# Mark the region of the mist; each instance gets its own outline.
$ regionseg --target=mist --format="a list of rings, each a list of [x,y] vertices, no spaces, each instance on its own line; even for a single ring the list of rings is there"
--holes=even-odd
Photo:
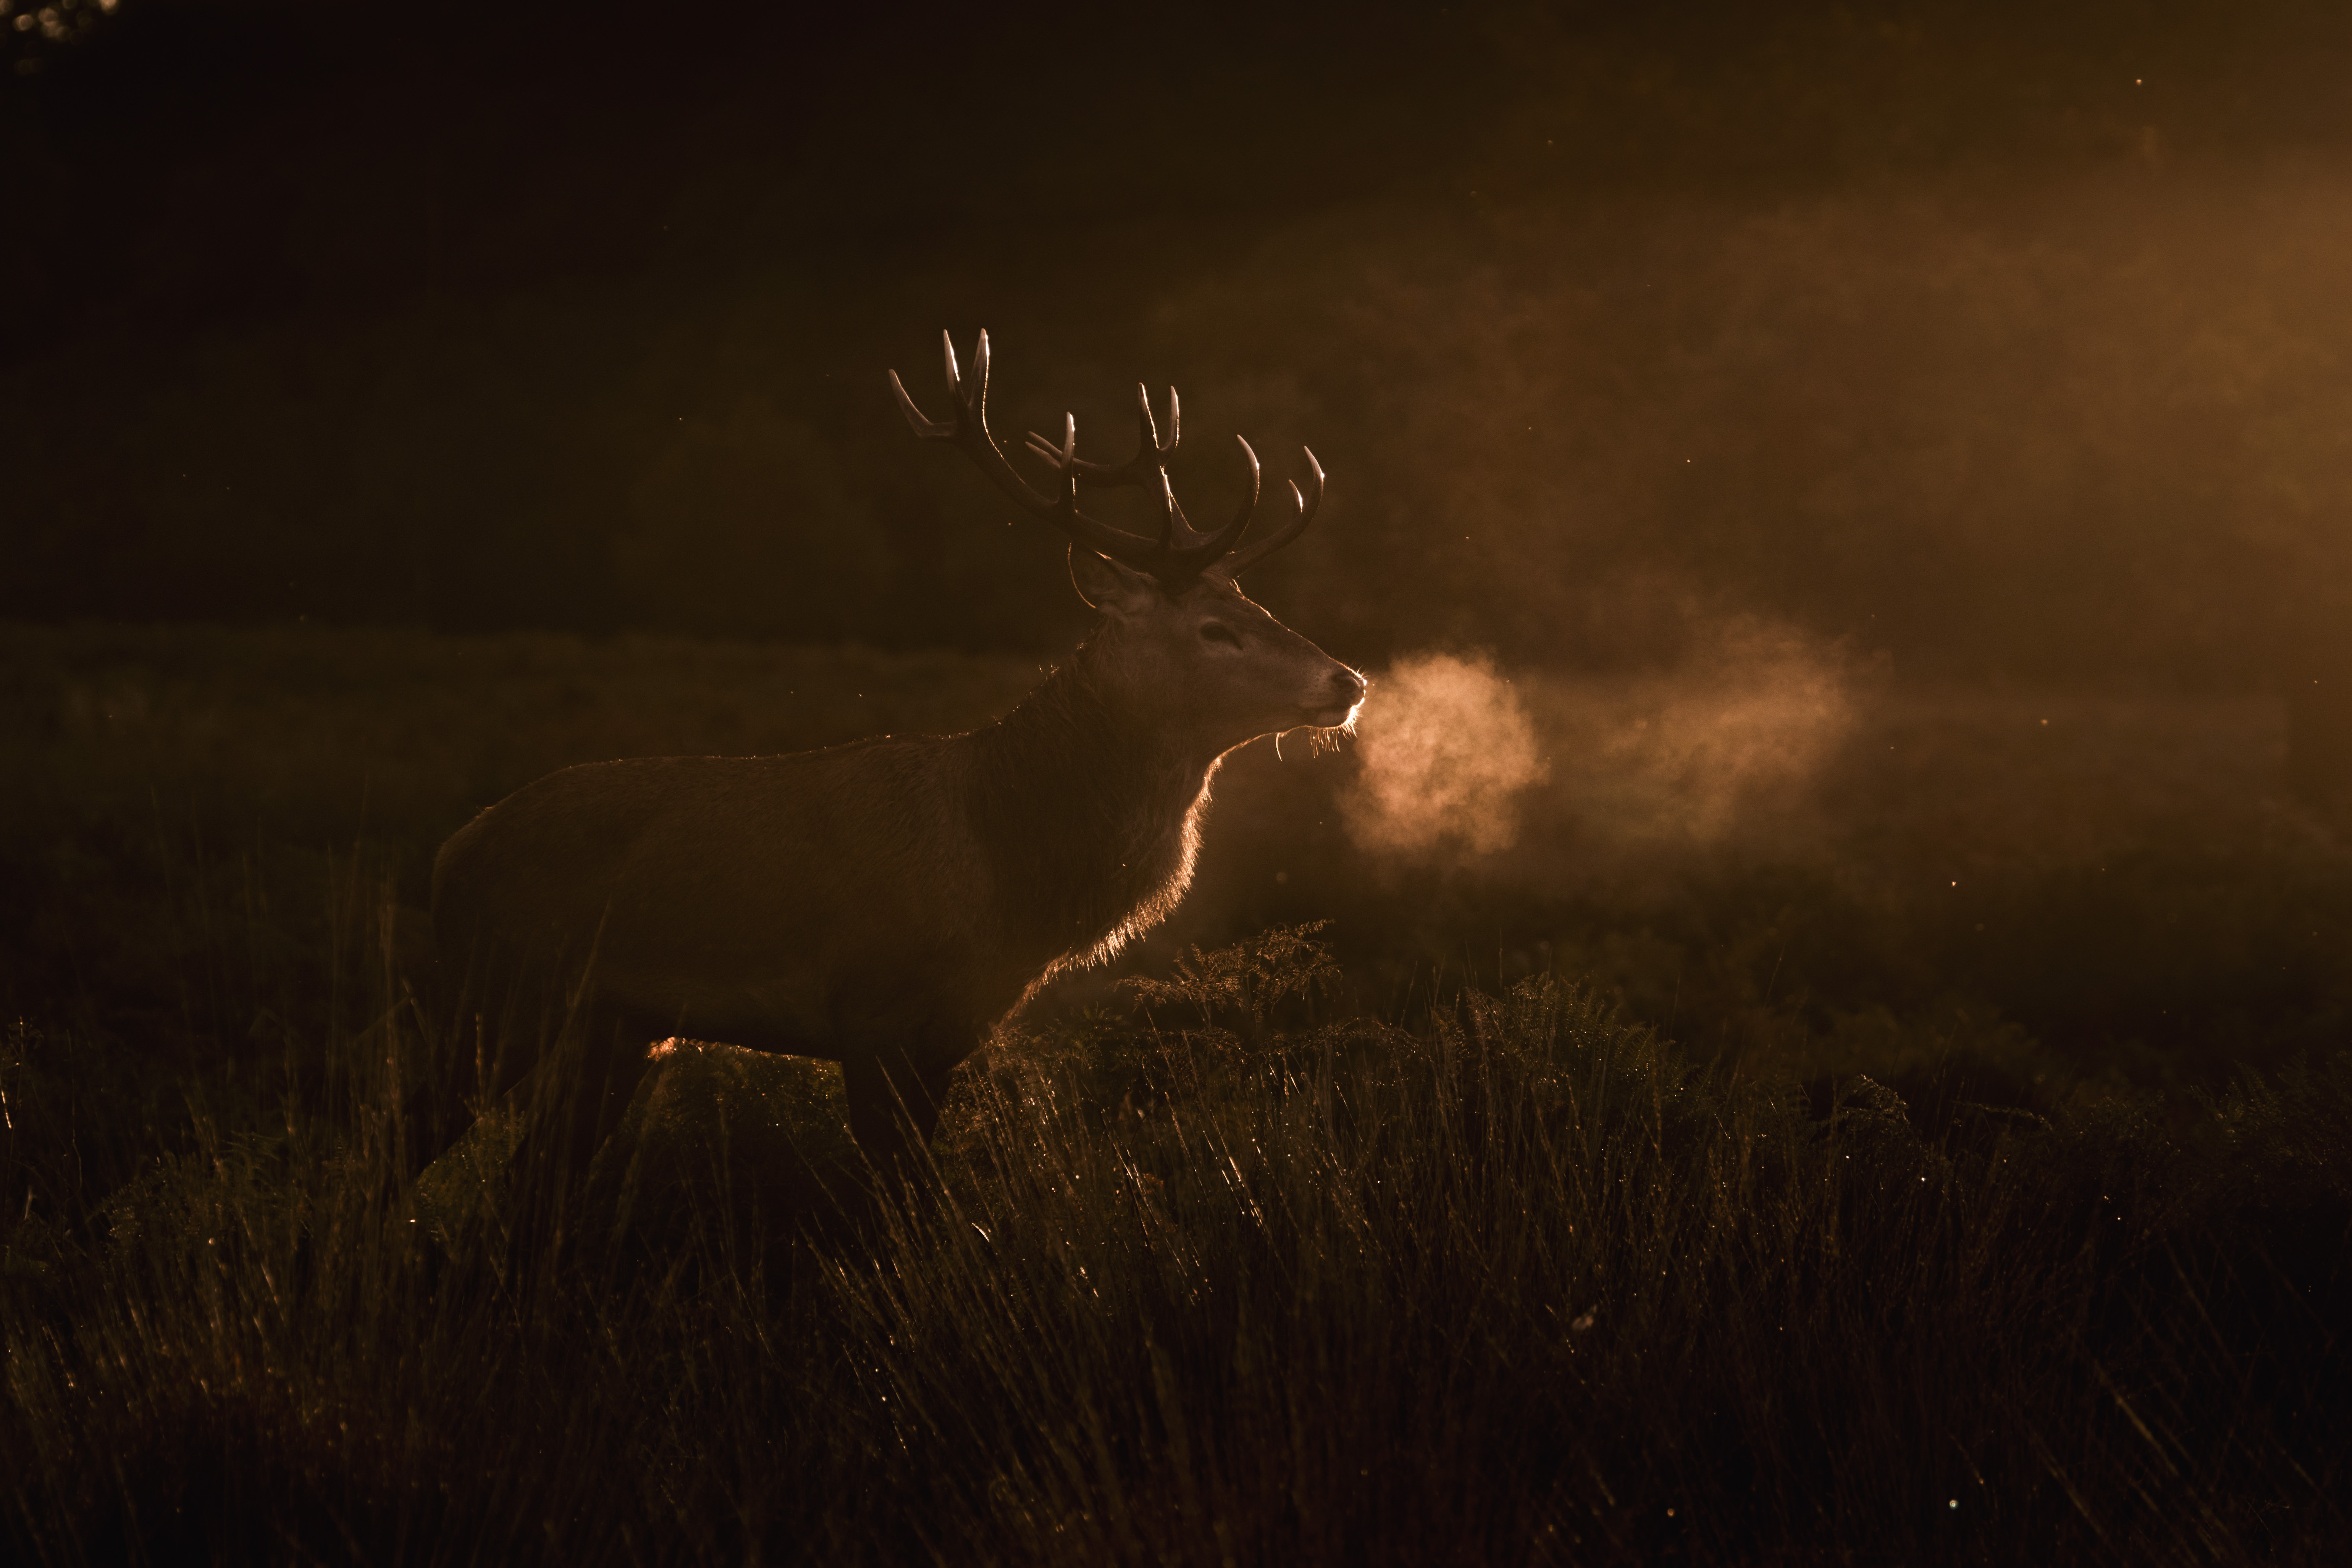
[[[1491,652],[1409,655],[1379,675],[1358,727],[1358,770],[1340,797],[1352,842],[1372,857],[1476,866],[1491,878],[1541,886],[1595,855],[1713,850],[1748,834],[1773,833],[1785,855],[1792,827],[1815,808],[1814,783],[1851,737],[1860,710],[1855,675],[1842,652],[1788,626],[1738,617],[1690,633],[1690,652],[1672,667],[1633,677],[1591,678],[1537,669],[1504,674]]]
[[[1357,663],[1482,647],[1514,672],[1687,670],[1746,620],[1891,659],[1896,676],[2263,689],[2343,662],[2352,600],[2352,183],[2335,13],[2288,6],[2028,28],[1997,7],[1879,26],[1837,7],[1716,29],[1603,28],[1517,10],[1291,36],[1269,21],[1240,55],[1186,43],[1160,63],[1166,138],[1070,138],[1018,47],[987,31],[760,41],[740,31],[533,52],[497,27],[449,38],[483,58],[418,97],[415,50],[383,50],[372,17],[131,5],[14,88],[26,216],[12,297],[44,300],[0,339],[0,505],[15,562],[0,606],[13,616],[358,622],[1049,651],[1081,627],[1047,541],[961,467],[907,440],[883,373],[931,387],[940,328],[994,333],[998,429],[1044,428],[1068,409],[1096,456],[1123,453],[1135,382],[1182,389],[1189,437],[1175,478],[1195,509],[1230,504],[1233,431],[1250,437],[1278,489],[1310,445],[1332,476],[1323,520],[1252,584],[1272,608]],[[239,91],[190,99],[179,63],[208,39]],[[1116,108],[1109,89],[1077,72],[1071,112]],[[617,142],[609,103],[639,91],[644,113]],[[515,104],[548,118],[541,139],[513,132]],[[887,82],[880,116],[849,82]]]
[[[1357,843],[1377,850],[1418,854],[1444,849],[1489,855],[1517,841],[1519,795],[1549,775],[1533,724],[1507,679],[1496,675],[1489,657],[1433,654],[1401,660],[1377,683],[1381,697],[1359,729],[1361,770],[1341,806]]]
[[[1546,808],[1574,816],[1588,835],[1613,843],[1712,847],[1765,824],[1781,825],[1813,805],[1812,784],[1853,731],[1858,710],[1851,676],[1834,649],[1823,649],[1790,628],[1736,619],[1722,626],[1678,668],[1627,680],[1601,682],[1554,678],[1535,688],[1548,750],[1558,762]]]
[[[1284,602],[1360,634],[1476,643],[1524,661],[1617,669],[1668,668],[1700,656],[1723,626],[1753,616],[1892,657],[1902,675],[2266,686],[2336,637],[2352,599],[2352,312],[2336,280],[2352,269],[2352,186],[2339,168],[2178,174],[2137,167],[2106,176],[1972,188],[1962,181],[1757,206],[1736,201],[1602,203],[1583,213],[1523,208],[1424,228],[1365,214],[1279,247],[1321,257],[1295,289],[1265,266],[1202,296],[1201,311],[1230,315],[1254,292],[1267,297],[1246,330],[1323,317],[1333,330],[1302,334],[1300,385],[1350,393],[1300,398],[1249,428],[1341,426],[1315,439],[1334,471],[1331,528],[1290,566]],[[1210,377],[1198,400],[1255,412],[1268,393],[1253,381],[1224,395]],[[1373,448],[1357,432],[1407,433]]]

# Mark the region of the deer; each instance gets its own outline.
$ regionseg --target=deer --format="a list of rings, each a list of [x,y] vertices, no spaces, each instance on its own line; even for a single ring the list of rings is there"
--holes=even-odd
[[[1099,618],[1074,653],[1003,718],[963,734],[875,737],[816,751],[769,756],[674,756],[581,763],[543,777],[484,810],[441,847],[432,870],[433,922],[444,968],[478,976],[499,965],[557,978],[586,1042],[567,1059],[569,1109],[556,1114],[575,1170],[614,1126],[664,1040],[694,1039],[840,1063],[852,1135],[870,1165],[908,1180],[934,1139],[950,1073],[1059,973],[1105,961],[1169,916],[1189,889],[1215,774],[1233,752],[1265,735],[1351,729],[1369,683],[1246,596],[1239,574],[1301,535],[1322,504],[1326,475],[1310,449],[1286,521],[1244,545],[1261,495],[1261,466],[1243,437],[1248,491],[1230,521],[1199,532],[1179,508],[1166,468],[1181,439],[1181,405],[1171,387],[1163,444],[1147,389],[1138,386],[1139,450],[1116,465],[1077,457],[1076,417],[1066,414],[1059,444],[1031,432],[1024,448],[1046,473],[1035,487],[1008,459],[986,423],[990,343],[983,331],[963,375],[950,334],[941,334],[950,417],[928,419],[892,370],[894,396],[916,437],[955,445],[1016,505],[1065,534],[1072,584]],[[1119,487],[1156,491],[1157,536],[1118,528],[1079,509],[1081,492]],[[490,1094],[518,1095],[531,1072],[544,1079],[562,1054],[530,1045],[485,1068]]]

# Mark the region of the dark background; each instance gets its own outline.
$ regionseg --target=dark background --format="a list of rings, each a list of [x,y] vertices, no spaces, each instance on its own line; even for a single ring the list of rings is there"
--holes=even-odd
[[[1239,427],[1280,479],[1307,442],[1333,472],[1328,521],[1253,584],[1282,615],[1360,662],[1437,642],[1585,668],[1670,661],[1726,614],[1759,615],[1923,673],[2274,688],[2322,660],[2352,593],[2352,10],[2319,0],[2189,3],[1035,8],[526,6],[145,0],[30,13],[12,0],[1,72],[0,616],[621,631],[1039,650],[1065,645],[1078,624],[1049,538],[897,421],[884,368],[938,407],[937,331],[992,331],[1002,436],[1076,411],[1087,451],[1124,451],[1133,380],[1181,385],[1191,415],[1179,488],[1205,516],[1229,504]]]

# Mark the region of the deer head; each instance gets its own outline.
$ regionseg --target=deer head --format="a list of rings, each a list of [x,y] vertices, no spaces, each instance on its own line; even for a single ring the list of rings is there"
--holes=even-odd
[[[1104,616],[1105,628],[1088,646],[1097,651],[1098,677],[1117,686],[1124,705],[1168,731],[1194,735],[1214,755],[1262,734],[1304,727],[1334,728],[1351,723],[1367,688],[1363,678],[1277,621],[1239,590],[1238,574],[1297,538],[1319,509],[1326,476],[1310,450],[1303,449],[1311,478],[1307,490],[1293,481],[1294,514],[1271,534],[1242,545],[1260,498],[1261,468],[1246,439],[1235,436],[1248,469],[1248,493],[1232,521],[1210,533],[1192,529],[1174,497],[1165,466],[1181,440],[1181,404],[1171,388],[1167,440],[1161,441],[1146,389],[1138,387],[1139,447],[1124,464],[1097,464],[1077,457],[1075,416],[1066,414],[1059,445],[1032,432],[1026,448],[1051,470],[1045,489],[1034,489],[1012,465],[987,428],[985,405],[990,349],[982,331],[967,377],[961,373],[950,337],[942,333],[946,375],[954,408],[951,419],[933,422],[919,411],[893,370],[889,377],[903,414],[919,437],[956,443],[1009,499],[1071,537],[1071,577],[1081,596]],[[1079,510],[1080,489],[1156,488],[1161,521],[1157,539],[1127,531]]]

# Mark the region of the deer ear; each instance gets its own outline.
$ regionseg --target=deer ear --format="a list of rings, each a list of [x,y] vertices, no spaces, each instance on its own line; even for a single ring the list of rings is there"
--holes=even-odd
[[[1088,548],[1074,543],[1068,549],[1069,570],[1074,586],[1084,602],[1116,619],[1128,620],[1142,616],[1161,592],[1156,578],[1103,556]]]

